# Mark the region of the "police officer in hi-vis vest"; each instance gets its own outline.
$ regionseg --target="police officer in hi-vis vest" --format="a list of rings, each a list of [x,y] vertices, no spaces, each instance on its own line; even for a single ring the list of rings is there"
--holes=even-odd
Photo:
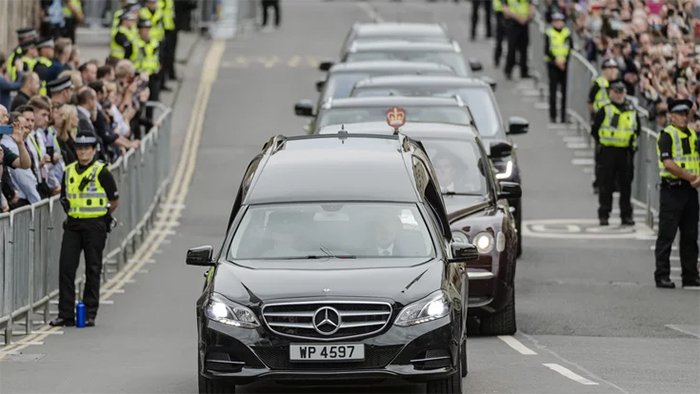
[[[149,97],[149,101],[159,101],[159,96],[161,85],[161,68],[159,58],[159,41],[152,38],[153,27],[151,20],[147,19],[140,19],[138,23],[139,34],[138,41],[138,54],[136,59],[134,65],[138,74],[146,74],[149,76],[148,85],[150,93]],[[146,116],[149,120],[153,120],[153,107],[146,107]]]
[[[529,78],[529,74],[527,62],[529,41],[529,24],[534,16],[535,8],[531,0],[508,0],[504,2],[504,13],[507,25],[508,47],[505,69],[505,76],[509,81],[512,77],[512,71],[516,63],[516,51],[521,72],[520,73],[521,78]]]
[[[17,81],[19,72],[24,70],[18,70],[16,66],[17,61],[22,59],[25,54],[25,49],[30,43],[34,42],[37,36],[35,28],[28,27],[30,28],[23,28],[16,31],[19,45],[12,51],[7,60],[7,73],[11,82]]]
[[[588,103],[591,125],[597,112],[609,99],[607,91],[609,86],[610,81],[617,79],[619,70],[617,62],[612,57],[604,60],[601,66],[602,75],[595,79],[589,91]],[[600,171],[598,150],[596,146],[595,153],[595,169],[594,174],[595,178],[593,185],[594,193],[597,194],[599,190],[598,174]]]
[[[117,29],[117,32],[112,39],[110,56],[121,59],[127,59],[132,61],[136,60],[138,53],[138,32],[135,28],[138,17],[136,13],[126,12],[120,16],[120,24]]]
[[[50,322],[50,326],[75,326],[75,280],[81,252],[84,252],[86,281],[82,300],[86,308],[86,326],[94,326],[99,304],[103,251],[108,233],[112,227],[112,214],[118,205],[118,193],[115,181],[106,164],[96,159],[98,141],[91,131],[79,131],[74,143],[78,161],[66,166],[62,181],[61,202],[68,216],[63,225],[64,230],[59,261],[59,310],[58,317]]]
[[[595,115],[592,130],[592,135],[600,152],[599,155],[601,172],[598,176],[600,189],[598,215],[601,226],[607,226],[612,207],[613,193],[617,182],[620,189],[619,205],[622,225],[627,226],[634,225],[631,201],[631,187],[634,171],[633,160],[636,143],[641,127],[638,114],[633,104],[626,97],[626,89],[623,81],[613,81],[609,87],[609,93],[610,101],[604,105]]]
[[[569,55],[573,47],[573,42],[570,29],[564,26],[565,22],[565,16],[559,12],[552,15],[552,27],[545,29],[545,59],[548,65],[549,99],[549,114],[551,123],[556,123],[556,92],[560,86],[561,92],[561,123],[566,123],[566,106],[567,84],[568,65]]]
[[[689,116],[693,103],[688,100],[676,100],[669,105],[671,123],[658,134],[657,145],[661,181],[658,233],[655,250],[656,269],[654,275],[657,288],[675,289],[675,283],[670,280],[670,255],[677,230],[680,229],[679,251],[682,270],[681,274],[683,287],[700,287],[698,271],[698,229],[699,209],[697,189],[700,185],[700,161],[697,132],[688,126]]]

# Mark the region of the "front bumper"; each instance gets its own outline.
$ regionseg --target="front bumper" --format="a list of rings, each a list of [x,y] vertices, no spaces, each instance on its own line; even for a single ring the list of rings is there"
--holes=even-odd
[[[461,329],[453,323],[449,316],[436,321],[408,328],[394,326],[377,336],[358,340],[342,341],[338,343],[362,343],[365,347],[365,361],[290,362],[289,357],[289,343],[314,343],[332,345],[332,342],[319,342],[296,340],[269,334],[263,326],[255,330],[238,328],[207,320],[200,321],[199,360],[199,371],[202,376],[211,379],[222,379],[236,385],[265,381],[296,385],[378,384],[387,380],[399,380],[416,383],[447,377],[459,371],[458,346]]]

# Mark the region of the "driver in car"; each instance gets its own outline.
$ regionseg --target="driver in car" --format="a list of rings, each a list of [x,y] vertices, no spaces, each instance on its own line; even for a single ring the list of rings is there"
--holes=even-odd
[[[374,246],[368,255],[385,257],[398,256],[405,256],[405,252],[397,236],[402,229],[402,223],[399,217],[394,215],[384,215],[375,221],[374,234]]]
[[[299,228],[299,224],[293,220],[294,216],[288,213],[274,213],[269,216],[267,229],[270,233],[273,243],[273,248],[263,253],[263,257],[283,258],[288,257],[299,257],[301,252],[298,248],[298,238],[296,232]]]

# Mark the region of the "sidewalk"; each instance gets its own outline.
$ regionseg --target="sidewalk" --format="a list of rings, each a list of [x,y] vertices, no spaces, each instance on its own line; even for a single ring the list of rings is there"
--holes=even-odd
[[[102,64],[109,55],[110,49],[110,29],[104,28],[79,28],[76,33],[76,42],[80,50],[80,56],[82,63],[96,58]],[[201,36],[195,32],[180,32],[178,36],[178,41],[176,55],[177,56],[175,68],[179,79],[174,85],[172,81],[167,84],[174,90],[171,92],[161,92],[161,102],[171,107],[174,107],[182,82],[182,73],[196,46],[200,41]]]

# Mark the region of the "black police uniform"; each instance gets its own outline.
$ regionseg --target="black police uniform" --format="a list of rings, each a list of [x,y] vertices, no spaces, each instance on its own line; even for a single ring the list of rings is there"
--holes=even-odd
[[[86,280],[84,290],[83,299],[86,309],[86,326],[93,326],[97,313],[99,305],[103,250],[105,246],[107,234],[111,228],[111,216],[105,208],[105,214],[99,217],[91,218],[74,218],[69,215],[63,225],[64,230],[60,255],[59,270],[59,311],[58,318],[49,323],[53,326],[75,326],[75,279],[81,252],[85,252]],[[95,175],[105,193],[107,201],[118,201],[118,193],[115,181],[106,164],[100,171]],[[64,205],[64,210],[68,211],[71,197],[66,194],[73,179],[71,175],[66,179],[67,170],[62,180],[61,200]],[[97,146],[97,140],[92,133],[82,132],[77,135],[75,146]],[[98,159],[94,158],[86,167],[76,163],[74,168],[78,175],[82,174],[96,163]],[[78,185],[86,192],[85,185]],[[89,179],[89,174],[84,180]]]
[[[472,0],[471,30],[471,39],[475,41],[476,35],[476,31],[478,23],[479,17],[479,8],[483,8],[485,10],[486,32],[486,37],[488,38],[492,37],[492,7],[491,0]]]
[[[280,7],[279,0],[263,0],[262,3],[263,13],[263,17],[262,26],[267,26],[269,8],[273,8],[275,13],[275,27],[279,27],[281,20]]]
[[[657,287],[664,288],[675,288],[675,284],[670,279],[670,255],[677,230],[680,230],[680,241],[679,248],[682,272],[682,283],[684,287],[695,287],[700,286],[700,281],[698,271],[698,226],[699,214],[698,193],[696,188],[692,187],[688,181],[681,179],[671,179],[662,177],[660,193],[660,204],[658,234],[655,250],[656,269],[654,275]],[[699,150],[697,144],[697,133],[689,128],[681,129],[677,127],[680,144],[681,154],[692,154],[696,157]],[[673,150],[674,140],[668,132],[664,131],[659,133],[658,144],[659,160],[674,159]],[[692,107],[692,102],[685,100],[678,100],[669,105],[669,113],[678,112],[689,112]],[[696,147],[691,146],[690,141],[693,136],[696,141]],[[672,125],[663,130],[668,130]]]
[[[596,109],[595,106],[601,105],[609,99],[607,95],[607,88],[603,89],[600,85],[600,82],[606,79],[602,76],[596,79],[589,90],[588,99],[588,103],[594,106],[594,109],[591,115],[590,121],[592,125],[596,113],[599,108]],[[598,176],[601,170],[600,161],[600,149],[596,144],[594,158],[595,166],[593,188],[595,194],[598,194],[600,186]],[[613,58],[608,58],[602,62],[602,68],[617,68],[618,66],[617,62]]]
[[[508,48],[505,67],[505,74],[507,79],[511,79],[512,75],[512,71],[516,63],[516,53],[517,51],[518,61],[521,71],[521,78],[529,78],[528,63],[527,59],[528,55],[529,37],[529,22],[524,25],[513,19],[507,18],[506,23],[508,42]],[[505,0],[503,6],[508,6],[513,12],[513,6],[523,7],[527,4],[528,7],[532,4],[532,0]]]
[[[607,225],[610,213],[612,209],[613,193],[617,186],[620,192],[619,202],[620,206],[620,214],[623,225],[634,225],[633,214],[633,208],[631,204],[631,188],[634,172],[634,155],[636,147],[636,141],[640,135],[641,127],[639,116],[633,105],[630,101],[626,100],[621,105],[611,102],[596,112],[591,132],[599,152],[599,163],[601,171],[598,175],[600,189],[599,194],[599,204],[598,215],[601,225]],[[632,124],[634,136],[628,141],[629,146],[625,147],[607,146],[601,143],[600,132],[607,114],[607,105],[615,106],[620,113],[635,112]],[[621,92],[625,90],[624,84],[621,80],[611,84],[611,88]],[[612,116],[609,127],[618,128],[619,116]]]

